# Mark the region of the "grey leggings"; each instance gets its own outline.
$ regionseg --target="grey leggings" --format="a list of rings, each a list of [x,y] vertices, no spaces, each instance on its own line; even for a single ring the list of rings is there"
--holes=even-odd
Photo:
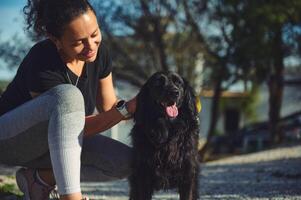
[[[105,181],[123,178],[129,176],[130,170],[131,148],[115,140],[101,135],[97,135],[87,138],[83,138],[83,131],[85,119],[84,102],[81,92],[75,87],[69,84],[64,84],[53,88],[39,96],[0,117],[0,163],[11,165],[35,168],[52,168],[60,194],[68,194],[80,192],[80,180],[91,181]]]

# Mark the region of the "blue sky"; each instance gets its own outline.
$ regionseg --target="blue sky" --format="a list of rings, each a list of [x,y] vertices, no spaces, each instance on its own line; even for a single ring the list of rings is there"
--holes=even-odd
[[[9,7],[13,6],[11,7],[19,6],[25,3],[27,1],[23,0],[1,0],[0,5],[2,7]]]
[[[13,34],[17,33],[20,34],[25,34],[23,33],[24,23],[24,18],[22,13],[22,9],[26,3],[26,0],[1,0],[0,3],[0,24],[1,38],[4,39],[8,38]]]
[[[18,34],[20,37],[25,36],[24,29],[24,18],[22,13],[22,9],[26,3],[26,0],[0,0],[0,40],[6,40],[11,38],[14,34]],[[0,79],[10,79],[14,76],[15,72],[14,71],[10,71],[6,69],[6,64],[0,59]]]

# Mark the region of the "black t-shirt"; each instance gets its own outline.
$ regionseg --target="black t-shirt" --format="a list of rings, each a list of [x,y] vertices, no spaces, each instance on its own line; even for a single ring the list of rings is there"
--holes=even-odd
[[[78,76],[71,71],[62,60],[55,46],[51,41],[47,39],[40,42],[33,46],[22,62],[18,69],[16,76],[14,78],[0,98],[0,115],[1,115],[32,99],[32,98],[29,92],[43,93],[51,88],[60,84],[71,84],[69,79],[70,78],[73,85],[76,83]],[[95,108],[99,79],[104,78],[110,74],[112,70],[111,63],[111,58],[107,49],[103,43],[100,44],[96,60],[91,63],[85,63],[82,74],[79,78],[77,86],[79,88],[83,95],[85,103],[85,109],[86,115],[92,114]],[[68,79],[67,72],[69,77]]]

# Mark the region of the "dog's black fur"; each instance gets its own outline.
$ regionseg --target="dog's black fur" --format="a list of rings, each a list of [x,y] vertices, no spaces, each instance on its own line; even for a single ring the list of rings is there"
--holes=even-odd
[[[177,188],[180,196],[180,200],[194,200],[198,199],[198,178],[199,168],[197,152],[199,125],[197,113],[195,96],[192,89],[184,79],[177,74],[172,72],[157,72],[151,77],[141,89],[137,97],[137,108],[134,117],[134,126],[131,133],[134,155],[132,166],[134,171],[129,178],[130,186],[130,200],[151,200],[153,194],[156,190]],[[176,103],[179,113],[177,117],[169,117],[164,107],[172,105]]]

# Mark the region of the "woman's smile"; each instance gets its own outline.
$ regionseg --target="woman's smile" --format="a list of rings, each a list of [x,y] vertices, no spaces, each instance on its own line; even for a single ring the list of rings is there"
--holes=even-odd
[[[84,51],[79,55],[86,57],[86,58],[90,58],[94,57],[97,51],[95,49],[94,51],[92,50],[93,51],[89,50],[88,51]]]

